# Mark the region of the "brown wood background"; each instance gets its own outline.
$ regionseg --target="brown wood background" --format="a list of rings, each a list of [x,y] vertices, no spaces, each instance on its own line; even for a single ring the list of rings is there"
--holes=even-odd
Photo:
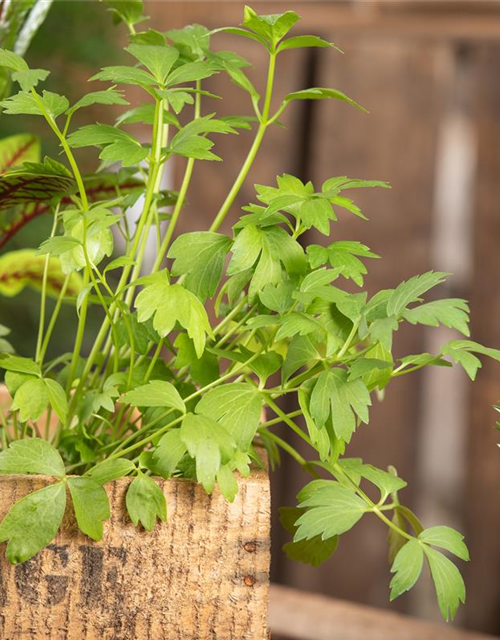
[[[253,2],[258,11],[269,13],[292,8],[304,17],[297,32],[317,34],[334,41],[346,51],[344,57],[327,50],[299,51],[282,56],[277,78],[276,95],[309,86],[332,86],[348,93],[371,111],[366,116],[340,103],[319,102],[298,104],[290,108],[285,120],[290,130],[274,129],[265,142],[258,161],[238,201],[242,205],[254,200],[253,182],[271,184],[278,173],[289,172],[319,184],[332,174],[388,180],[393,191],[364,191],[355,197],[370,218],[369,224],[346,215],[334,228],[335,238],[362,240],[385,259],[373,262],[367,282],[370,291],[393,286],[408,277],[432,268],[457,271],[444,293],[471,299],[474,339],[500,348],[500,5],[496,2],[439,2]],[[424,515],[427,524],[454,523],[466,533],[473,561],[465,568],[469,599],[456,624],[485,632],[500,633],[500,544],[500,470],[493,404],[500,399],[500,367],[488,362],[472,386],[461,372],[447,375],[423,374],[393,382],[383,403],[374,404],[371,425],[358,431],[350,452],[383,467],[393,463],[410,485],[405,500]],[[335,557],[317,570],[289,562],[279,550],[285,539],[276,519],[274,523],[273,579],[285,584],[372,605],[388,607],[388,575],[384,527],[368,519],[345,536]],[[238,139],[221,138],[216,148],[226,161],[223,167],[207,163],[197,167],[183,229],[200,228],[200,220],[213,217],[249,146],[249,137],[245,134]],[[197,21],[208,26],[233,25],[241,21],[243,2],[150,2],[153,28],[163,29]],[[449,338],[447,332],[414,327],[399,331],[396,343],[397,354],[419,353]],[[273,478],[274,513],[278,505],[293,504],[294,496],[305,480],[288,459]],[[422,588],[391,605],[394,609],[437,620],[430,583],[424,580]],[[206,85],[226,97],[219,109],[228,114],[249,113],[246,94],[232,89],[227,81],[217,76]],[[252,43],[220,35],[220,48],[235,48],[254,61],[253,78],[261,87],[265,70],[265,55]]]

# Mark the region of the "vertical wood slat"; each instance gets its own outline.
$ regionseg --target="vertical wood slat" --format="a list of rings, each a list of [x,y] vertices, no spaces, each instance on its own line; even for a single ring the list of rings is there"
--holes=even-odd
[[[266,472],[254,471],[249,479],[239,479],[240,490],[234,502],[230,505],[217,490],[209,497],[200,486],[185,480],[157,480],[166,496],[170,519],[149,533],[134,527],[125,514],[125,495],[130,479],[120,480],[106,486],[111,502],[111,520],[105,523],[103,540],[95,544],[78,531],[72,512],[68,507],[62,527],[53,544],[25,563],[15,566],[8,564],[2,545],[0,560],[0,637],[6,640],[194,640],[267,640],[267,605],[269,582],[269,522],[270,514],[269,481]],[[16,499],[48,484],[50,480],[42,476],[2,476],[0,483],[0,520]]]
[[[471,561],[467,567],[468,601],[465,620],[470,627],[489,632],[500,633],[499,597],[500,547],[498,541],[500,526],[500,503],[498,493],[500,482],[500,466],[498,458],[498,434],[492,427],[499,417],[490,406],[500,400],[500,369],[498,363],[486,360],[469,395],[469,419],[470,423],[465,514],[467,522],[467,538],[471,553]],[[500,63],[500,45],[478,46],[475,53],[474,117],[476,121],[478,141],[478,157],[475,203],[474,246],[474,279],[471,291],[472,333],[474,340],[500,349],[500,181],[500,87],[497,76]]]

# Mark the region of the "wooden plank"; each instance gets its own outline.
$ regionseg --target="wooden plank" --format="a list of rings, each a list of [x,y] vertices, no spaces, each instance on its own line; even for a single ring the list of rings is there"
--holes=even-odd
[[[240,490],[234,502],[229,504],[217,490],[209,497],[201,486],[186,480],[156,480],[167,498],[169,522],[158,524],[150,534],[133,526],[124,511],[125,493],[131,480],[125,479],[106,485],[111,504],[112,519],[104,523],[104,538],[96,544],[79,532],[72,511],[69,506],[60,531],[51,545],[26,563],[14,566],[7,562],[3,544],[0,557],[0,638],[8,640],[203,640],[267,640],[267,606],[269,575],[269,484],[266,472],[256,471],[249,479],[239,479]],[[0,483],[0,520],[13,502],[53,481],[43,476],[2,476]]]
[[[321,29],[325,32],[357,32],[365,35],[376,33],[379,37],[422,38],[466,40],[500,40],[500,4],[496,1],[484,2],[477,0],[447,1],[415,1],[393,2],[389,0],[376,2],[342,1],[327,2],[314,0],[283,0],[267,2],[257,1],[254,6],[259,12],[274,13],[294,8],[303,18],[301,25],[302,30]],[[237,0],[202,1],[184,0],[168,0],[159,11],[171,14],[173,22],[182,16],[183,21],[191,22],[195,21],[212,26],[219,26],[224,22],[231,25],[240,23],[245,2]]]
[[[463,631],[444,624],[429,623],[398,614],[387,612],[301,591],[294,590],[272,583],[270,593],[270,624],[273,640],[365,640],[452,640],[492,640],[492,636]]]
[[[500,526],[500,503],[497,490],[500,485],[500,467],[498,459],[498,433],[492,427],[498,418],[491,405],[500,401],[500,368],[497,362],[485,361],[469,396],[469,416],[470,426],[468,448],[467,488],[463,500],[465,506],[467,523],[467,537],[472,559],[465,570],[469,590],[466,622],[471,627],[490,632],[500,633],[500,619],[498,611],[499,594],[500,548],[498,541]],[[485,46],[477,49],[474,54],[473,76],[475,83],[470,92],[477,132],[477,164],[474,241],[474,277],[470,293],[473,339],[493,347],[500,348],[500,267],[499,250],[500,228],[500,88],[497,77],[500,60],[500,46]]]

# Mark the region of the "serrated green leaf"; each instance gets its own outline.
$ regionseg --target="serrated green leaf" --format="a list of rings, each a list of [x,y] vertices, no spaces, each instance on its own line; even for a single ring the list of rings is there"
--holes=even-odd
[[[335,536],[323,541],[319,535],[308,540],[303,540],[299,542],[289,542],[284,545],[283,549],[289,559],[309,564],[314,567],[320,566],[325,561],[334,553],[338,545],[339,537]],[[295,534],[297,528],[295,524],[298,519],[304,512],[301,508],[282,507],[279,509],[281,525],[291,534]]]
[[[98,541],[102,539],[103,535],[103,521],[109,519],[110,515],[110,509],[108,497],[106,491],[96,480],[91,477],[74,477],[68,479],[68,484],[79,529],[93,540]]]
[[[154,281],[143,289],[137,297],[136,304],[139,322],[144,322],[153,316],[153,327],[163,337],[167,336],[174,328],[177,322],[186,329],[188,334],[193,341],[197,355],[201,357],[205,347],[206,335],[211,333],[211,329],[206,311],[200,301],[194,294],[178,284],[170,285],[166,272],[162,271],[158,273]]]
[[[196,415],[189,413],[183,420],[180,430],[180,438],[187,448],[190,456],[195,460],[197,481],[202,484],[207,493],[211,493],[214,487],[217,473],[222,465],[230,461],[233,457],[235,446],[233,438],[224,426],[207,415],[201,414]]]
[[[445,549],[465,561],[469,560],[469,553],[467,547],[463,541],[464,536],[457,531],[447,526],[436,526],[424,530],[418,535],[419,539],[429,544]]]
[[[51,73],[47,70],[41,69],[34,69],[30,70],[18,71],[12,74],[12,79],[17,82],[18,82],[21,87],[22,91],[29,91],[37,86],[40,81],[44,81],[49,75]]]
[[[107,483],[123,477],[134,471],[136,467],[132,461],[122,458],[118,458],[114,459],[108,459],[101,462],[86,472],[85,476],[89,476],[100,485],[103,485]]]
[[[426,353],[421,354],[409,355],[402,358],[399,361],[406,366],[423,366],[431,365],[450,367],[453,365],[451,363],[435,355]]]
[[[457,363],[461,364],[464,369],[472,380],[474,380],[477,372],[482,365],[480,360],[473,353],[487,356],[497,361],[500,361],[500,350],[485,347],[478,343],[468,340],[452,340],[441,349],[442,355],[448,355]]]
[[[15,440],[10,444],[9,448],[0,453],[0,473],[5,474],[37,474],[48,475],[60,478],[65,477],[65,470],[64,463],[58,451],[51,446],[47,441],[40,438],[31,438],[23,440]]]
[[[275,337],[277,341],[297,335],[305,336],[315,332],[322,328],[319,322],[313,317],[303,312],[294,312],[284,316],[280,322],[280,327]]]
[[[422,571],[424,555],[422,544],[413,539],[405,543],[398,553],[391,568],[391,572],[395,574],[392,579],[390,584],[391,588],[390,601],[394,600],[403,593],[411,589],[418,579]]]
[[[147,384],[136,388],[126,393],[119,401],[138,407],[170,407],[184,413],[186,409],[184,402],[177,389],[171,383],[161,380],[152,380]]]
[[[174,242],[169,250],[168,257],[173,258],[172,275],[178,276],[185,275],[184,285],[202,300],[213,297],[221,280],[225,257],[231,245],[231,240],[226,235],[210,232],[194,232],[181,235]]]
[[[227,501],[233,503],[238,491],[238,483],[230,465],[227,464],[220,467],[217,473],[217,483],[222,494]]]
[[[134,525],[137,526],[140,522],[146,531],[152,531],[156,524],[157,518],[164,523],[167,519],[167,507],[164,493],[155,481],[151,478],[139,472],[138,476],[131,482],[126,494],[126,505],[128,513]]]
[[[23,422],[30,420],[36,421],[42,414],[46,410],[49,400],[48,390],[43,380],[37,378],[28,380],[20,386],[15,395],[11,406],[12,410],[19,410],[19,419]]]
[[[281,14],[261,15],[257,14],[251,7],[245,5],[244,16],[244,20],[243,25],[268,42],[273,46],[277,44],[288,32],[300,18],[294,11],[287,11]]]
[[[322,485],[316,484],[308,496],[300,500],[299,507],[306,510],[296,522],[298,528],[294,538],[294,542],[312,538],[319,535],[324,540],[343,533],[349,530],[359,521],[366,511],[366,504],[357,495],[333,481],[323,481]]]
[[[447,558],[441,553],[426,545],[423,548],[426,556],[434,583],[436,591],[439,607],[444,620],[454,619],[460,603],[465,603],[466,593],[465,585],[462,577],[457,567]]]
[[[39,377],[41,376],[41,370],[39,365],[29,358],[13,355],[4,355],[0,360],[0,367],[7,371],[22,373]]]
[[[261,394],[257,388],[244,383],[232,383],[210,390],[200,401],[196,407],[196,413],[205,415],[221,423],[231,435],[240,449],[246,452],[249,448],[259,426],[262,403]]]
[[[68,113],[72,114],[81,108],[83,108],[97,104],[104,105],[129,105],[128,101],[123,98],[123,92],[112,88],[110,89],[88,93],[79,100],[69,109]]]
[[[450,328],[457,330],[468,337],[470,333],[468,326],[469,318],[469,307],[466,301],[461,299],[444,299],[430,302],[410,309],[406,309],[403,314],[404,319],[413,324],[422,324],[428,326],[436,327],[442,324]]]
[[[371,373],[375,370],[376,371],[392,368],[392,362],[390,362],[373,358],[359,358],[361,359],[355,360],[349,371],[349,381],[355,380]]]
[[[387,303],[387,315],[392,316],[399,317],[409,304],[419,301],[421,296],[428,291],[443,282],[449,274],[442,272],[436,272],[430,271],[422,275],[415,276],[400,284],[392,293]]]
[[[285,360],[283,365],[282,374],[282,383],[286,383],[290,376],[300,369],[304,365],[314,362],[320,358],[314,344],[309,336],[304,336],[296,335],[290,342]]]
[[[170,87],[178,84],[196,81],[208,78],[219,72],[214,67],[214,66],[206,62],[197,61],[197,62],[186,63],[174,70],[168,77],[166,85]]]
[[[385,498],[388,494],[397,492],[408,485],[402,478],[377,468],[369,464],[364,464],[361,459],[349,458],[344,458],[337,463],[349,474],[353,473],[365,479],[372,483],[379,488]]]
[[[68,99],[64,96],[48,91],[44,90],[42,94],[41,99],[44,108],[47,113],[54,119],[63,114],[68,109],[69,105]]]
[[[283,41],[278,48],[278,52],[294,49],[314,47],[326,48],[330,47],[340,52],[343,52],[334,43],[326,41],[317,36],[311,35],[304,35],[302,36],[296,36]]]
[[[39,105],[31,93],[20,91],[20,92],[3,100],[0,105],[4,113],[10,115],[43,115]]]
[[[130,54],[151,72],[153,76],[160,85],[164,84],[172,68],[179,56],[179,52],[174,46],[160,46],[137,44],[131,44],[125,50]]]
[[[362,111],[367,113],[367,110],[345,94],[338,90],[327,88],[312,88],[304,90],[293,92],[285,96],[284,103],[285,105],[294,100],[311,100],[334,99],[346,102]]]
[[[179,462],[187,451],[187,447],[181,439],[179,429],[175,429],[167,432],[161,439],[157,447],[153,453],[152,462],[153,472],[164,478],[170,478],[176,470]]]
[[[26,71],[30,69],[27,64],[23,58],[12,51],[5,49],[0,49],[0,66],[8,69],[14,71]]]
[[[234,275],[251,268],[257,260],[262,250],[261,233],[254,225],[248,225],[238,234],[231,249],[232,257],[227,270],[228,275]]]
[[[308,257],[312,268],[316,268],[324,264],[328,263],[335,269],[339,269],[341,275],[352,280],[359,286],[363,286],[363,277],[367,272],[366,267],[358,257],[375,258],[380,257],[371,252],[367,246],[355,241],[339,241],[332,244],[327,248],[316,245],[312,245],[307,248]]]
[[[104,0],[104,2],[116,16],[118,20],[121,20],[130,25],[134,25],[140,22],[144,19],[142,15],[144,7],[142,0]]]
[[[65,391],[57,381],[47,378],[43,380],[47,389],[49,402],[52,408],[61,422],[64,423],[66,420],[68,412],[68,403]]]
[[[103,81],[109,81],[117,84],[136,85],[146,87],[150,87],[157,84],[156,78],[148,72],[135,67],[119,66],[110,66],[104,68],[98,73],[91,77],[90,81],[98,80]]]
[[[209,115],[199,118],[190,122],[179,130],[172,139],[169,148],[169,152],[182,156],[208,160],[219,160],[221,159],[210,151],[214,144],[211,140],[204,136],[209,133],[217,133],[224,134],[235,133],[235,131],[227,122],[213,118],[213,113]]]
[[[399,324],[395,316],[389,316],[391,317],[378,319],[372,322],[369,327],[369,334],[373,339],[374,341],[379,342],[388,352],[392,351],[393,333],[398,330]]]
[[[225,70],[229,76],[232,81],[239,87],[251,95],[252,101],[258,102],[260,98],[260,95],[253,84],[242,70],[242,69],[228,62],[227,61],[224,65]]]
[[[397,529],[390,527],[388,529],[388,533],[387,537],[389,549],[388,552],[388,556],[390,564],[393,565],[396,557],[403,546],[407,543],[408,539],[401,534],[398,530],[405,532],[407,532],[406,521],[398,509],[395,508],[391,521]]]
[[[62,522],[66,505],[66,486],[64,482],[58,482],[29,494],[14,504],[8,512],[0,525],[0,542],[8,542],[6,551],[8,560],[12,565],[24,562],[32,557],[53,540]]]
[[[269,309],[281,314],[285,312],[293,303],[292,293],[294,289],[293,283],[288,282],[284,282],[277,285],[270,284],[266,285],[262,291],[258,294],[261,302]]]
[[[320,375],[311,395],[311,415],[319,425],[324,425],[330,414],[335,435],[344,441],[349,442],[356,427],[356,416],[364,423],[368,423],[368,408],[371,404],[370,394],[360,379],[352,381],[348,380],[348,373],[340,368],[325,372]]]
[[[323,426],[326,422],[330,413],[332,387],[330,371],[323,371],[319,376],[313,389],[310,400],[310,409],[311,415],[314,420],[319,426]]]
[[[324,425],[318,426],[310,413],[310,400],[311,392],[315,382],[314,380],[308,380],[300,388],[298,394],[298,399],[300,408],[304,416],[309,434],[314,445],[317,449],[321,460],[326,460],[330,453],[331,445],[330,436]]]

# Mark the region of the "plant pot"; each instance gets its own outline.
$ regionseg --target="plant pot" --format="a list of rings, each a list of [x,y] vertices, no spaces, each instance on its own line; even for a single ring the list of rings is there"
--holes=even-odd
[[[156,480],[166,495],[169,522],[159,525],[150,534],[136,527],[128,519],[125,509],[125,495],[129,480],[124,479],[106,485],[111,505],[111,519],[105,523],[103,539],[96,544],[79,532],[71,509],[67,510],[62,526],[53,543],[24,564],[13,566],[6,560],[2,544],[0,559],[0,638],[7,640],[206,640],[263,640],[267,638],[267,611],[270,552],[270,496],[268,474],[256,469],[248,479],[239,478],[240,490],[234,502],[229,504],[217,490],[209,497],[202,487],[188,480]],[[45,476],[7,476],[0,476],[0,519],[13,503],[28,493],[53,481]]]

